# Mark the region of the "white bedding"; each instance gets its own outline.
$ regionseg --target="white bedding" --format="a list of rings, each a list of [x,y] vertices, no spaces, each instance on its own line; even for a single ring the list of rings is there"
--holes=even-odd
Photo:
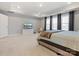
[[[76,32],[72,31],[74,32],[70,31],[65,31],[57,33],[56,33],[52,35],[50,41],[54,42],[55,43],[59,44],[66,47],[79,51],[79,32]]]
[[[51,38],[55,37],[65,39],[76,39],[74,40],[79,39],[79,32],[71,31],[62,31],[64,32],[55,33],[55,34],[51,36]]]

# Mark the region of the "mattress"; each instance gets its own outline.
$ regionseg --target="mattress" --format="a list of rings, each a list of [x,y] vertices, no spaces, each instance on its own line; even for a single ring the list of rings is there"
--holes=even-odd
[[[71,31],[62,31],[64,32],[55,33],[55,34],[51,36],[51,38],[55,37],[65,39],[75,39],[76,40],[77,39],[78,41],[79,37],[79,32]]]
[[[70,48],[74,50],[79,51],[79,32],[66,31],[62,32],[56,33],[53,35],[52,35],[50,40],[49,41],[53,42],[60,45]]]

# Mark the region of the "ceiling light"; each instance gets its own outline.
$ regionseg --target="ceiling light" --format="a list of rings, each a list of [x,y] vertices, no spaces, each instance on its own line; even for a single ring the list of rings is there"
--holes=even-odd
[[[40,4],[40,8],[41,7],[44,5]]]
[[[20,8],[20,6],[17,6],[17,8]]]
[[[72,2],[67,2],[67,4],[72,4]]]

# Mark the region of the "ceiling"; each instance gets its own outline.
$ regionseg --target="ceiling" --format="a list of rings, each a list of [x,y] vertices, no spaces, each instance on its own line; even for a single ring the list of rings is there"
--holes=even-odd
[[[0,2],[0,10],[2,10],[10,12],[19,13],[27,16],[40,17],[47,15],[48,12],[53,11],[60,8],[65,7],[70,5],[71,3],[63,2]],[[74,3],[72,3],[72,4],[73,4]]]

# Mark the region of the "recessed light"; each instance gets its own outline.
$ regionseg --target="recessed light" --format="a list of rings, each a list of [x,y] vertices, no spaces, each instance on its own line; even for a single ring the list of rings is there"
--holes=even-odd
[[[44,5],[40,4],[39,6],[42,7]]]
[[[17,6],[17,8],[20,8],[20,6]]]

